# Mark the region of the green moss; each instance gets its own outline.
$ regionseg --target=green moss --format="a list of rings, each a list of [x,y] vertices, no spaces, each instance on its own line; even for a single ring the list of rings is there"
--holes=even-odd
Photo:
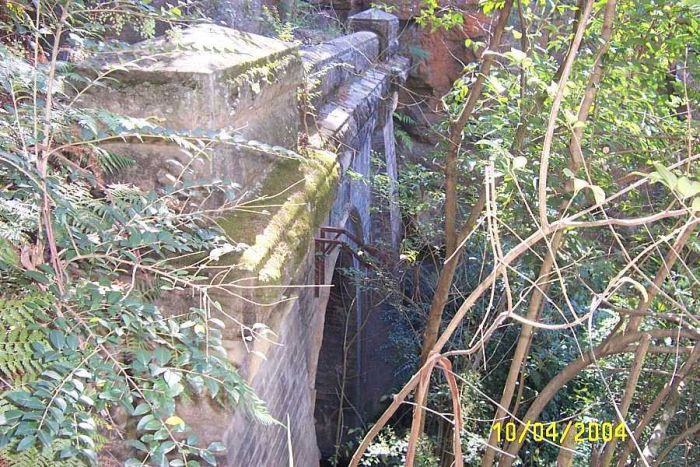
[[[247,203],[231,214],[216,220],[218,224],[232,241],[245,243],[253,246],[257,240],[258,233],[262,232],[271,220],[288,200],[293,195],[303,186],[304,176],[300,168],[300,161],[289,159],[279,159],[264,181],[259,194],[254,201]],[[233,264],[234,255],[226,255],[219,264]]]
[[[314,221],[315,227],[319,225],[330,210],[335,198],[335,190],[338,184],[340,173],[340,169],[337,163],[337,156],[329,152],[317,150],[312,150],[310,153],[310,162],[316,166],[316,170],[311,173],[311,179],[306,182],[310,188],[306,191],[314,197],[315,213]]]
[[[303,210],[295,221],[286,232],[284,241],[277,244],[273,249],[269,259],[262,268],[259,273],[260,282],[277,284],[281,282],[284,268],[290,258],[294,258],[301,259],[305,255],[307,246],[312,232],[309,228],[311,224],[310,219],[310,214],[307,210]]]
[[[268,59],[262,62],[253,62],[247,67],[238,69],[235,78],[229,79],[229,86],[238,88],[244,85],[248,84],[256,95],[260,92],[263,84],[270,84],[279,76],[285,76],[286,70],[301,60],[298,49],[289,49],[282,58],[276,59]]]
[[[234,241],[247,243],[251,245],[244,253],[236,257],[229,255],[218,263],[236,265],[237,270],[256,273],[259,280],[267,284],[279,284],[285,276],[285,269],[297,266],[306,254],[312,234],[328,213],[332,205],[339,176],[339,170],[335,155],[324,151],[310,150],[303,161],[285,159],[279,160],[264,182],[259,199],[245,206],[245,211],[240,210],[218,222],[228,236]]]

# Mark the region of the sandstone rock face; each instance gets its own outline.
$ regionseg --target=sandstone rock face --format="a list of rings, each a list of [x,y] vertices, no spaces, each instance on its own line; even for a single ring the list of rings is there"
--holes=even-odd
[[[240,133],[270,143],[290,147],[296,138],[298,114],[296,108],[296,91],[302,80],[302,64],[296,46],[274,39],[238,31],[219,26],[206,24],[188,28],[174,38],[163,37],[138,43],[123,51],[103,54],[79,66],[87,73],[104,74],[113,80],[105,81],[105,86],[87,93],[83,100],[83,105],[100,107],[118,114],[141,118],[157,117],[161,125],[168,128],[188,130],[241,129]],[[270,128],[269,121],[279,122],[278,127]],[[284,74],[285,80],[275,79]]]
[[[461,28],[456,28],[448,31],[440,29],[432,32],[429,27],[421,27],[414,23],[409,21],[401,33],[402,52],[413,57],[414,65],[411,76],[419,87],[424,87],[426,91],[431,92],[433,98],[437,99],[450,89],[452,84],[462,73],[465,65],[474,61],[476,57],[473,50],[465,46],[465,39],[481,39],[487,36],[490,18],[482,13],[478,5],[473,0],[457,1],[450,2],[462,11],[464,22]],[[408,10],[402,13],[408,15]]]
[[[424,5],[422,2],[416,2],[413,0],[388,0],[382,3],[392,7],[391,13],[396,16],[401,20],[408,20],[413,18],[419,14]],[[448,8],[465,12],[469,11],[479,6],[479,0],[439,0],[439,5],[444,8]]]
[[[210,16],[216,20],[221,22],[229,27],[242,31],[257,33],[262,32],[262,12],[263,0],[205,0],[204,5],[205,9]]]

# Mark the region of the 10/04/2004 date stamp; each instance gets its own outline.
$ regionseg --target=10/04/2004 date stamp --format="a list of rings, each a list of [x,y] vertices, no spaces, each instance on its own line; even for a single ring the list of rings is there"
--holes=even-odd
[[[505,423],[497,422],[490,429],[495,432],[498,441],[523,443],[528,435],[536,442],[542,442],[546,440],[559,444],[563,444],[567,436],[572,436],[575,443],[591,442],[609,442],[615,440],[623,441],[627,439],[628,434],[623,423],[588,421],[587,422],[571,420],[565,423],[549,422],[532,422],[528,421],[523,425],[510,421]]]

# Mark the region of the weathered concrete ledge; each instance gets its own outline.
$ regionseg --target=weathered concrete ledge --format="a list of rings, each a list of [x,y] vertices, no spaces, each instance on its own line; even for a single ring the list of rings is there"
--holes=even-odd
[[[239,255],[224,256],[217,264],[233,264],[234,268],[223,278],[223,282],[236,282],[241,285],[256,285],[262,288],[253,288],[247,293],[240,293],[248,299],[258,303],[275,303],[285,292],[284,288],[264,286],[281,286],[284,279],[291,277],[307,253],[307,243],[332,204],[340,174],[335,154],[321,150],[311,149],[299,160],[278,161],[267,177],[256,201],[220,220],[219,224],[233,241],[249,243],[250,247]]]
[[[311,137],[312,142],[317,145],[336,148],[342,146],[358,147],[358,137],[363,134],[363,129],[377,109],[381,107],[387,94],[392,87],[402,81],[408,68],[408,60],[401,57],[395,57],[389,65],[385,64],[378,65],[368,70],[360,77],[353,80],[343,86],[320,111],[317,120],[319,132]],[[381,119],[377,123],[383,122],[384,114]]]

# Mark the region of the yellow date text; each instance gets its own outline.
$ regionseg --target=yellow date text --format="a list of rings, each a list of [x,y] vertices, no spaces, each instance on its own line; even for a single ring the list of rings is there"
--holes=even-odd
[[[588,421],[575,421],[571,420],[563,423],[551,422],[529,422],[518,423],[510,421],[504,423],[498,422],[492,425],[491,430],[496,432],[497,442],[514,442],[523,443],[528,436],[535,442],[543,442],[547,440],[557,444],[563,444],[567,436],[573,436],[574,443],[585,443],[609,442],[614,440],[625,441],[628,435],[623,423]]]

